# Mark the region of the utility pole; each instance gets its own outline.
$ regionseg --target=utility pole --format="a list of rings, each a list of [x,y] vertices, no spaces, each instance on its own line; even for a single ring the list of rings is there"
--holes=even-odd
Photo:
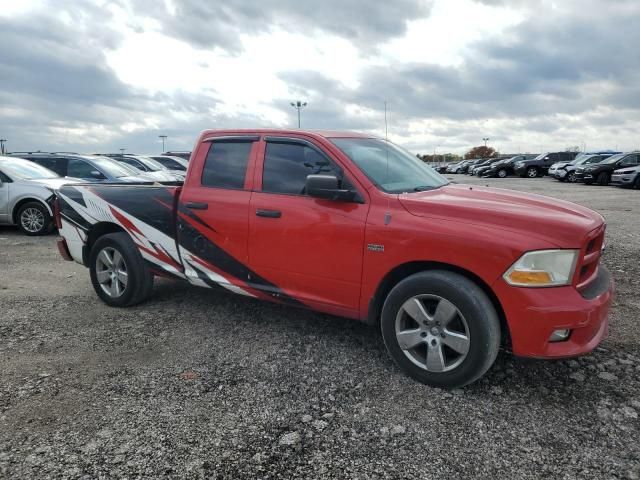
[[[484,141],[484,145],[485,147],[487,146],[487,142],[491,139],[488,137],[486,137],[482,139]]]
[[[4,155],[5,151],[5,149],[4,144],[8,141],[5,139],[0,139],[0,154]]]
[[[165,149],[165,140],[169,137],[166,135],[159,135],[158,137],[162,139],[162,152],[163,154],[166,150]]]
[[[298,117],[298,128],[302,127],[301,126],[301,109],[307,106],[307,102],[302,102],[299,100],[289,103],[292,107],[296,108]]]

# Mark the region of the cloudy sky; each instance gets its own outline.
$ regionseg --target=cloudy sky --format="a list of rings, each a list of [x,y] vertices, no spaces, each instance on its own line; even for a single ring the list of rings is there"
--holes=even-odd
[[[486,137],[502,152],[534,152],[568,147],[640,149],[640,0],[240,0],[211,1],[195,0],[0,0],[0,133],[10,150],[50,149],[92,152],[112,151],[121,148],[142,153],[160,152],[159,134],[168,134],[168,149],[190,149],[199,131],[206,128],[261,127],[295,127],[298,119],[290,101],[300,99],[309,103],[302,113],[302,127],[384,132],[384,102],[388,102],[390,138],[418,153],[463,152]]]

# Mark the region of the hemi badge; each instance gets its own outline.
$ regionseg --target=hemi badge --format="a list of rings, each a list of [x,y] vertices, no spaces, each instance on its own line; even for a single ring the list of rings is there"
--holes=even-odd
[[[368,244],[367,247],[368,250],[376,252],[384,252],[384,245],[376,244]]]

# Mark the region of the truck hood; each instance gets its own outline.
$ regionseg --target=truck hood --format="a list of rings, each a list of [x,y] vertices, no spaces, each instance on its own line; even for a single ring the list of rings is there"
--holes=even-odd
[[[399,200],[408,212],[417,216],[443,219],[513,231],[548,242],[563,248],[580,248],[587,234],[604,223],[603,217],[590,209],[568,202],[538,195],[522,193],[509,190],[465,185],[448,185],[435,190],[399,195]],[[471,231],[469,237],[471,242],[473,236]]]

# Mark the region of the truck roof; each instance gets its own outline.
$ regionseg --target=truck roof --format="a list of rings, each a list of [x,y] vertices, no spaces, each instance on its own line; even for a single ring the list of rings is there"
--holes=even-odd
[[[364,133],[347,131],[327,130],[295,129],[284,129],[262,128],[255,129],[209,129],[202,132],[202,135],[218,135],[222,134],[226,135],[241,134],[271,134],[276,135],[299,134],[303,134],[316,137],[333,138],[377,138],[373,135]]]

